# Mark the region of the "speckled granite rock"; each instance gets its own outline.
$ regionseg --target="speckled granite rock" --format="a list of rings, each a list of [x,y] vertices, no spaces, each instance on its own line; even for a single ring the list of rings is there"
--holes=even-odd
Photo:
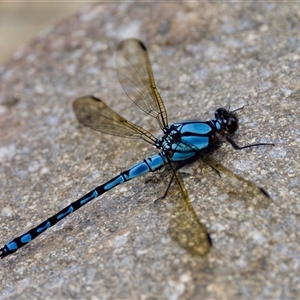
[[[14,54],[9,63],[0,68],[0,218],[1,222],[0,239],[3,244],[21,232],[29,229],[94,187],[156,150],[140,142],[101,135],[77,124],[71,105],[75,97],[87,94],[95,94],[124,116],[157,134],[159,130],[155,122],[143,114],[127,99],[117,81],[114,65],[114,55],[117,44],[121,39],[131,36],[141,38],[148,46],[158,87],[167,107],[170,121],[198,118],[206,120],[212,117],[215,109],[222,106],[235,108],[247,104],[241,115],[241,128],[236,140],[241,145],[258,141],[273,141],[277,146],[237,152],[228,145],[224,146],[212,157],[235,172],[267,189],[274,202],[266,209],[254,209],[222,192],[222,180],[206,167],[196,163],[181,171],[195,211],[206,226],[213,240],[213,248],[205,258],[192,256],[173,242],[168,234],[168,214],[177,193],[174,188],[166,200],[153,205],[153,200],[165,190],[164,172],[139,178],[110,192],[63,221],[26,247],[0,262],[0,299],[68,299],[147,298],[187,299],[236,298],[289,299],[297,298],[300,288],[299,256],[300,250],[299,221],[299,149],[300,133],[299,128],[300,10],[297,4],[192,3],[136,3],[104,4],[88,6],[76,15],[42,33],[28,45]]]

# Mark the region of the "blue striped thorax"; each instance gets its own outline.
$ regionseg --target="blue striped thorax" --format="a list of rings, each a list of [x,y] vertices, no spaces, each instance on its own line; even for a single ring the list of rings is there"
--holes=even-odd
[[[164,154],[172,161],[179,161],[191,158],[200,152],[203,152],[217,146],[225,140],[226,136],[234,133],[238,127],[238,119],[235,112],[230,112],[228,109],[220,108],[215,111],[215,120],[211,120],[207,122],[195,121],[186,121],[173,124],[164,128],[165,136],[157,140],[156,146],[163,151]]]

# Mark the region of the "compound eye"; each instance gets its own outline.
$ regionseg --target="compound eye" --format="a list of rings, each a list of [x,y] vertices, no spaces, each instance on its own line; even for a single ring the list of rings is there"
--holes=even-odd
[[[223,108],[220,108],[216,110],[215,113],[215,117],[217,120],[221,120],[225,119],[228,114],[227,110]]]
[[[236,118],[232,117],[230,117],[227,122],[226,127],[227,130],[229,134],[233,134],[238,128],[238,122]]]

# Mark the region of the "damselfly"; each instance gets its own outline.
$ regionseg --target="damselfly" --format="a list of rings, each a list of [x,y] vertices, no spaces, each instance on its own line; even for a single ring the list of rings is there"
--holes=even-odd
[[[83,124],[95,130],[108,134],[123,137],[141,139],[158,148],[160,152],[147,158],[86,194],[34,228],[7,243],[0,250],[0,257],[3,258],[15,252],[61,220],[94,199],[121,184],[149,172],[154,172],[166,165],[170,165],[173,171],[172,181],[175,177],[188,206],[187,196],[177,171],[182,167],[198,159],[202,160],[218,172],[229,173],[227,169],[221,168],[205,155],[219,146],[222,142],[227,141],[237,150],[257,146],[274,144],[262,143],[253,144],[240,147],[230,137],[238,130],[238,119],[235,111],[222,108],[217,109],[215,113],[215,119],[206,122],[198,121],[184,121],[168,125],[166,109],[156,86],[145,44],[136,39],[127,39],[120,43],[117,50],[117,71],[119,80],[127,96],[142,110],[147,114],[155,118],[163,132],[163,136],[159,138],[154,137],[150,132],[128,121],[108,107],[104,102],[94,96],[87,96],[76,99],[73,105],[74,111],[79,121]],[[178,242],[183,246],[185,242],[191,245],[192,250],[201,255],[207,254],[211,243],[205,227],[198,220],[192,209],[187,208],[185,218],[194,220],[187,228],[197,233],[193,235],[194,242],[187,237]],[[269,197],[263,190],[244,180],[249,185],[252,197]],[[239,176],[234,175],[236,179],[242,180]]]

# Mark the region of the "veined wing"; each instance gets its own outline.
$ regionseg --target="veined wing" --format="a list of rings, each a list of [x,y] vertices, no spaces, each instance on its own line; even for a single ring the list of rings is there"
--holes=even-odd
[[[222,192],[228,194],[231,199],[242,200],[247,206],[251,206],[255,208],[267,208],[272,201],[269,195],[264,189],[257,186],[252,182],[247,180],[240,176],[234,173],[220,164],[216,162],[207,156],[203,156],[203,160],[211,166],[219,171],[220,171],[222,184]]]
[[[156,118],[162,130],[168,125],[166,109],[156,86],[150,62],[145,45],[140,41],[136,39],[126,39],[119,44],[117,51],[117,72],[120,83],[128,97],[141,109],[146,113]]]
[[[122,137],[142,139],[151,144],[155,144],[156,139],[151,133],[144,129],[128,121],[124,118],[111,109],[101,100],[93,96],[85,96],[76,99],[73,104],[73,108],[76,116],[81,123],[86,126],[90,127],[90,128],[103,133]]]
[[[171,213],[171,221],[169,227],[170,236],[175,241],[183,248],[192,254],[203,256],[207,254],[211,246],[211,240],[204,225],[201,223],[190,202],[180,175],[176,170],[176,178],[181,190],[181,196],[179,200],[173,201],[174,196],[170,197],[172,202],[174,203],[174,208]],[[244,202],[247,206],[251,206],[255,208],[267,208],[271,202],[271,198],[264,189],[258,187],[253,183],[234,173],[205,155],[200,158],[211,167],[220,172],[221,178],[217,180],[222,181],[222,191],[220,192],[227,194],[231,200],[239,200]]]
[[[174,207],[171,212],[171,217],[169,228],[169,233],[172,239],[178,243],[179,245],[190,253],[194,255],[198,255],[203,256],[207,254],[211,246],[211,240],[206,228],[200,221],[190,201],[180,174],[176,170],[175,172],[176,180],[180,188],[181,192],[181,196],[179,200],[174,201],[173,198],[177,198],[172,196],[170,201],[173,201]]]
[[[258,208],[265,208],[269,205],[271,201],[270,197],[264,189],[257,186],[252,182],[247,180],[240,176],[234,173],[220,164],[216,162],[207,155],[207,151],[203,152],[203,150],[199,149],[195,146],[186,142],[180,141],[186,147],[191,149],[196,154],[195,159],[199,158],[205,163],[217,172],[220,176],[223,183],[224,181],[222,192],[226,193],[232,197],[232,198],[239,199],[245,202],[247,206],[250,206]],[[214,150],[213,146],[211,150]]]

